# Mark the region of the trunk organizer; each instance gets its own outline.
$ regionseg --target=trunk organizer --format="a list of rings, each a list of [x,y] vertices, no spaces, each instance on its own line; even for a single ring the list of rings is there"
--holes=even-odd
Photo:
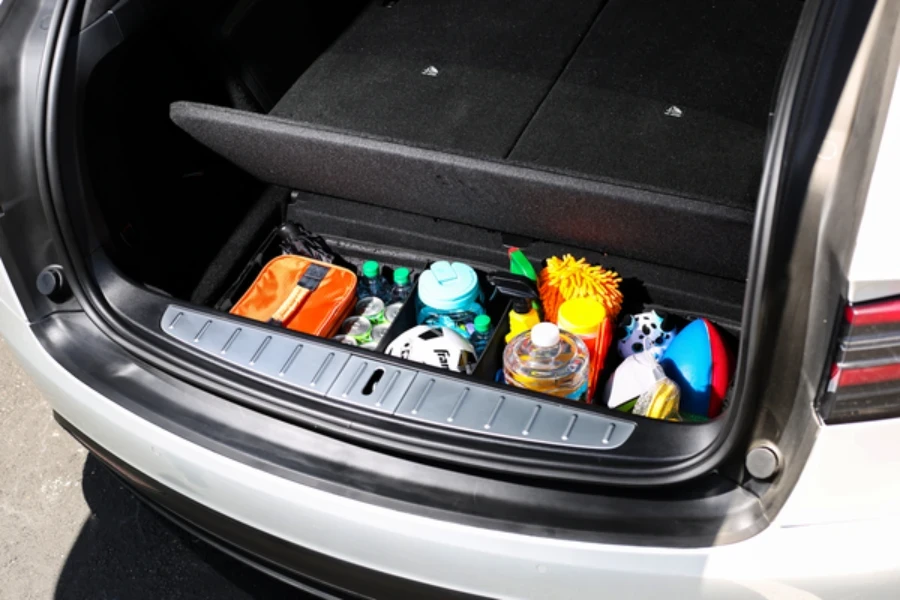
[[[623,445],[635,429],[635,424],[577,403],[541,395],[494,383],[496,374],[501,367],[504,338],[508,328],[509,301],[501,297],[491,298],[491,290],[484,271],[476,267],[485,297],[485,308],[494,324],[494,333],[470,376],[388,357],[381,352],[399,335],[415,324],[416,287],[375,351],[348,346],[229,315],[228,310],[265,264],[281,252],[275,231],[268,236],[237,279],[216,304],[217,313],[170,304],[160,322],[163,332],[204,354],[261,377],[330,402],[364,408],[398,418],[490,436],[565,447],[607,450]],[[419,273],[429,265],[424,261],[420,264],[402,264]],[[398,267],[382,257],[378,257],[387,268]],[[352,262],[358,258],[344,254]]]
[[[492,322],[493,332],[489,342],[476,364],[471,376],[482,380],[495,381],[496,372],[502,368],[502,356],[505,334],[508,330],[508,313],[510,309],[510,302],[501,296],[493,297],[493,287],[488,283],[486,271],[475,267],[484,296],[484,307]],[[227,313],[251,284],[268,262],[282,253],[277,228],[269,234],[235,281],[215,304],[214,309]],[[403,266],[411,268],[415,277],[414,285],[408,299],[375,350],[358,349],[363,352],[383,354],[392,341],[404,332],[417,325],[415,299],[417,295],[418,275],[429,266],[428,261],[423,261],[417,264],[394,264],[380,260],[385,277],[390,282],[393,269]],[[362,262],[372,257],[363,255],[358,257],[352,256],[347,259],[358,268]]]

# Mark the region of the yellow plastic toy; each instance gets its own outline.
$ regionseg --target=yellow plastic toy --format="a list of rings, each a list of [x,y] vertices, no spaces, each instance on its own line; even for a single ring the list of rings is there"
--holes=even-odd
[[[668,378],[664,378],[656,383],[652,388],[640,396],[635,404],[633,413],[655,419],[674,421],[680,421],[679,411],[680,403],[680,392],[678,386]]]

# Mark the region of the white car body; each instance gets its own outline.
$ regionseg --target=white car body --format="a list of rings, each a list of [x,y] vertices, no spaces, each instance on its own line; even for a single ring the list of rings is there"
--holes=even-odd
[[[839,425],[820,425],[811,454],[793,491],[773,522],[760,533],[741,542],[693,549],[656,548],[577,542],[491,530],[434,519],[369,504],[299,484],[226,457],[169,432],[111,401],[68,372],[45,351],[33,332],[4,267],[0,263],[0,332],[58,413],[95,442],[142,473],[190,499],[250,527],[299,546],[373,570],[442,588],[495,598],[580,598],[779,599],[900,598],[900,551],[900,418]],[[900,217],[900,86],[895,85],[853,257],[846,274],[850,302],[900,294],[900,239],[896,232]]]
[[[0,276],[0,330],[56,411],[99,444],[153,479],[220,513],[296,545],[378,571],[448,589],[497,598],[657,598],[709,598],[826,599],[852,596],[896,598],[900,585],[900,553],[896,552],[896,540],[900,538],[900,478],[891,475],[900,471],[900,419],[822,427],[798,484],[776,519],[765,531],[743,542],[700,549],[667,549],[584,543],[513,534],[435,520],[367,504],[306,487],[227,458],[181,438],[133,414],[82,383],[50,357],[33,334],[4,268]],[[900,102],[895,101],[889,115],[849,276],[852,300],[865,300],[888,291],[900,291],[900,260],[882,260],[887,255],[897,256],[897,194],[900,178]]]

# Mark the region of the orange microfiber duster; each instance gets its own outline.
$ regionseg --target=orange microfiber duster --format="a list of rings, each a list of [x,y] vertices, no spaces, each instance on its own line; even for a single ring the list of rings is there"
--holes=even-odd
[[[563,258],[553,257],[547,260],[547,265],[539,274],[539,290],[544,312],[545,319],[555,323],[559,307],[564,301],[575,298],[593,298],[604,306],[609,317],[614,320],[620,312],[623,298],[618,286],[622,280],[616,272],[604,269],[600,266],[592,266],[583,258],[576,261],[573,256],[567,254]]]

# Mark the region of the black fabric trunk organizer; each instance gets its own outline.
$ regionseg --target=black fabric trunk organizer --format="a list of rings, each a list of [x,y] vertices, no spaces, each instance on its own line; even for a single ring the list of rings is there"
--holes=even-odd
[[[487,280],[487,272],[477,267],[479,282],[484,295],[484,309],[492,319],[493,334],[484,352],[477,362],[471,375],[483,380],[494,381],[497,370],[502,369],[502,352],[505,345],[504,337],[508,331],[508,313],[510,306],[507,299],[493,294],[493,288]],[[213,308],[223,312],[228,312],[246,291],[267,263],[283,253],[281,247],[278,233],[279,227],[270,232],[265,238],[235,281],[214,304]],[[375,350],[370,351],[360,348],[360,351],[383,354],[387,348],[399,335],[416,325],[416,310],[417,281],[418,275],[429,266],[429,261],[424,260],[409,264],[392,264],[381,259],[382,276],[390,281],[394,269],[402,266],[412,269],[416,280],[408,299]],[[345,259],[358,268],[365,261],[376,257],[363,253],[357,255],[344,255]]]

